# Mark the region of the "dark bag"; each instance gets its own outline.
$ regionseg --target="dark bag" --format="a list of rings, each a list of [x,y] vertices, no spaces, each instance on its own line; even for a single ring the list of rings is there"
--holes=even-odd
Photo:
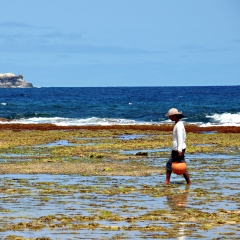
[[[180,156],[178,155],[178,151],[172,150],[172,162],[181,162],[185,160],[184,153],[185,153],[185,149],[182,150],[182,155]]]

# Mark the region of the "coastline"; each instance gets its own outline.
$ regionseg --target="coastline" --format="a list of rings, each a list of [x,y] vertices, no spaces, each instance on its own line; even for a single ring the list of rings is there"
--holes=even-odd
[[[93,130],[133,130],[146,131],[150,130],[155,131],[172,131],[173,128],[173,124],[150,125],[110,125],[104,126],[98,125],[100,126],[59,126],[51,124],[23,124],[1,123],[0,126],[0,130],[12,130],[16,131],[33,130],[40,130],[44,131],[55,130],[78,130],[82,129]],[[240,133],[240,126],[214,126],[202,127],[190,124],[185,124],[185,128],[187,132],[193,132],[197,133],[206,132],[232,133]]]

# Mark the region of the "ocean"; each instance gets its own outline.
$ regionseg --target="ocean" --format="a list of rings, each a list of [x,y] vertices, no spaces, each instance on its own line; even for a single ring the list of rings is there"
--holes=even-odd
[[[21,88],[17,89],[5,88],[0,89],[0,118],[7,118],[12,123],[22,123],[26,124],[35,123],[49,123],[62,126],[101,125],[130,124],[134,125],[139,124],[163,124],[171,121],[165,115],[172,106],[185,114],[184,122],[201,126],[240,126],[240,86],[207,86],[195,87],[187,86],[185,87],[80,87],[72,88],[68,87],[32,88]],[[2,121],[1,123],[7,123]]]

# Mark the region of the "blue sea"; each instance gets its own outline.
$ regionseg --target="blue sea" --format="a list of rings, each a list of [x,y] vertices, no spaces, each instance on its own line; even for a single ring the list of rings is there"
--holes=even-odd
[[[71,88],[66,87],[62,88],[58,87],[42,88],[20,88],[16,89],[4,88],[0,89],[0,117],[9,119],[11,123],[22,123],[26,124],[35,123],[49,123],[61,126],[101,125],[130,124],[134,125],[145,124],[162,124],[170,122],[165,116],[168,110],[173,107],[184,113],[185,117],[182,121],[201,126],[240,126],[240,86],[212,86],[192,87],[187,87],[85,87]]]

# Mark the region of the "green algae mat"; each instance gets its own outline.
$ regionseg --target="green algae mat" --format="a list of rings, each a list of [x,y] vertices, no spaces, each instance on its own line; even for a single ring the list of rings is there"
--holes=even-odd
[[[239,133],[220,133],[216,132],[200,133],[187,133],[187,146],[186,160],[193,185],[186,185],[184,179],[180,176],[172,174],[171,185],[164,185],[165,175],[165,163],[169,156],[172,136],[170,131],[109,129],[95,130],[87,129],[77,130],[53,130],[49,131],[31,130],[21,131],[1,130],[0,155],[0,239],[155,239],[240,239],[240,177],[239,173],[240,151]]]

